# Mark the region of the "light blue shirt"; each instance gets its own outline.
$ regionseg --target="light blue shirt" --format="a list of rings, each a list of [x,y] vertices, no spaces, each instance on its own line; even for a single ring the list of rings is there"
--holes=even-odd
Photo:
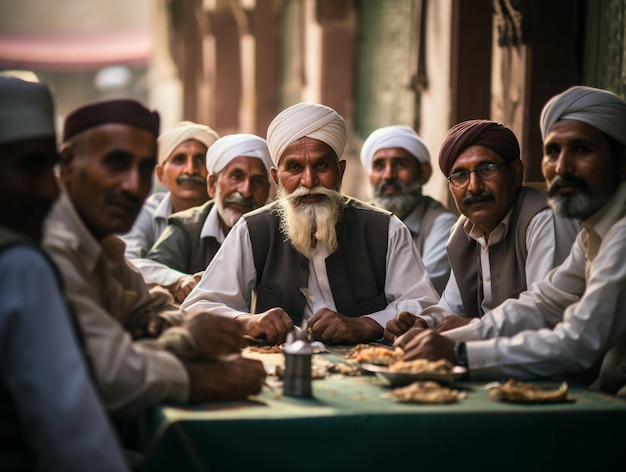
[[[0,254],[0,381],[12,398],[29,445],[36,459],[37,471],[124,471],[129,470],[88,373],[74,336],[66,306],[60,294],[58,284],[49,262],[35,249],[22,245],[3,250]]]

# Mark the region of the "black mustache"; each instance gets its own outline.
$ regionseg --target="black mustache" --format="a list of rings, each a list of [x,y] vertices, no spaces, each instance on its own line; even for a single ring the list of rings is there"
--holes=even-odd
[[[572,175],[561,175],[563,176],[558,176],[551,181],[549,185],[548,192],[549,196],[555,195],[558,191],[560,189],[564,187],[576,187],[586,192],[588,187],[587,186],[587,182],[583,179],[579,177]]]
[[[463,200],[463,204],[466,205],[471,205],[471,204],[495,200],[495,198],[493,194],[489,192],[483,192],[483,193],[476,195],[470,195],[464,198]]]
[[[230,195],[224,198],[223,202],[224,206],[228,206],[230,204],[236,204],[243,207],[253,209],[256,207],[254,200],[250,197],[245,197],[238,192]]]
[[[183,174],[176,179],[176,183],[179,184],[179,185],[189,181],[198,183],[202,184],[206,184],[206,179],[205,179],[199,175],[195,174],[190,175],[188,174]]]
[[[377,186],[377,190],[380,191],[386,187],[389,186],[394,186],[399,188],[403,190],[405,186],[403,182],[396,178],[388,178],[390,179],[385,179],[380,182]]]
[[[120,191],[116,191],[109,194],[106,198],[106,204],[121,204],[129,206],[133,208],[137,212],[141,209],[142,201],[137,197],[133,195],[126,192]]]

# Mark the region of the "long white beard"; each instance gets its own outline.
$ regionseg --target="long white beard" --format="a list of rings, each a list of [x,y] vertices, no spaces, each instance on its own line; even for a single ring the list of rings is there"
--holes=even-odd
[[[332,254],[338,247],[336,231],[336,224],[341,214],[343,197],[339,192],[320,186],[310,189],[301,186],[289,195],[281,185],[277,188],[278,209],[281,229],[295,249],[308,258],[315,244],[324,244]],[[307,204],[299,202],[301,197],[309,194],[324,195],[323,201]]]

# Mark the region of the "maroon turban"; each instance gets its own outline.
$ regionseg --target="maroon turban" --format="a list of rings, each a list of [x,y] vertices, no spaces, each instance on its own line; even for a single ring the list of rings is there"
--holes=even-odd
[[[439,166],[445,177],[449,176],[452,167],[458,156],[470,146],[480,146],[491,150],[500,156],[506,161],[512,161],[520,158],[520,147],[517,139],[511,130],[501,124],[488,120],[469,120],[457,124],[448,131],[441,146],[439,156]]]
[[[113,123],[130,125],[147,131],[158,137],[159,133],[160,118],[158,112],[149,110],[137,101],[124,99],[125,100],[113,100],[96,103],[84,106],[74,111],[68,115],[65,121],[63,136],[63,143],[80,133],[94,127]]]

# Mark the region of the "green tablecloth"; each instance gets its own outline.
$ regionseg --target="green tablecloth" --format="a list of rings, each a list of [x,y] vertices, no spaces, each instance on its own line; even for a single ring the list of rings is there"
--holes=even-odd
[[[248,402],[227,402],[204,404],[191,407],[157,406],[140,420],[140,442],[147,452],[142,471],[318,470],[329,471],[391,470],[404,467],[414,470],[525,470],[626,470],[626,402],[582,387],[570,386],[570,395],[577,399],[572,403],[520,405],[493,401],[481,383],[463,383],[470,391],[459,403],[450,405],[417,405],[396,403],[381,395],[389,390],[374,376],[330,378],[313,381],[313,399],[291,398],[266,390]],[[269,355],[265,364],[275,363],[278,355]]]

